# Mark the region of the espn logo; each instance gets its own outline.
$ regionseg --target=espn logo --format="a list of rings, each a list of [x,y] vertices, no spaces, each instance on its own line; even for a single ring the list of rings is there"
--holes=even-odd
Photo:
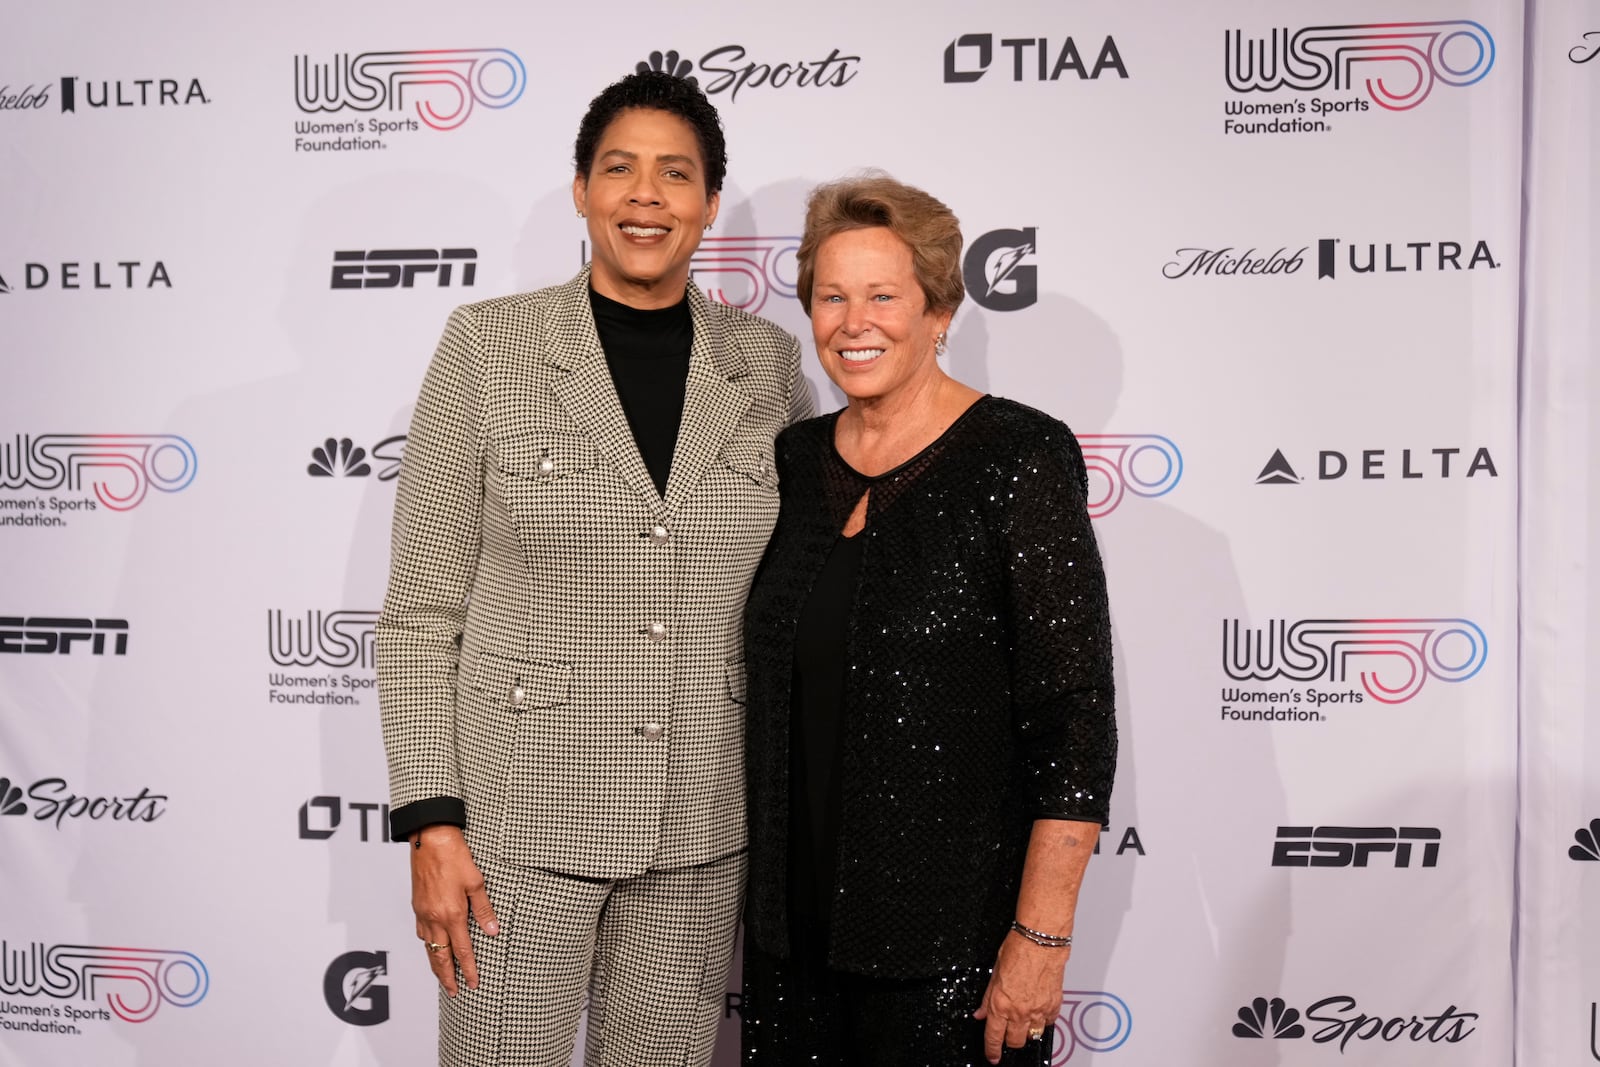
[[[1411,867],[1414,845],[1421,844],[1420,867],[1436,867],[1442,832],[1438,828],[1420,827],[1279,826],[1270,865],[1277,867],[1369,867],[1374,855],[1392,855],[1394,868]]]
[[[43,617],[0,617],[0,653],[53,654],[71,654],[75,642],[87,644],[91,655],[106,655],[108,635],[113,638],[111,655],[126,656],[129,625],[128,620]]]
[[[443,249],[388,249],[364,251],[335,251],[331,277],[331,289],[394,288],[413,288],[419,275],[430,274],[435,275],[437,287],[450,287],[456,264],[461,265],[460,284],[464,287],[473,286],[475,279],[477,252],[474,248],[447,248]]]

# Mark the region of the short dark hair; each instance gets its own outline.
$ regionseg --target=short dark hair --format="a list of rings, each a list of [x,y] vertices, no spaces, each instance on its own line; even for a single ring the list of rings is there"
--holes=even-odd
[[[720,192],[726,172],[727,158],[724,136],[718,112],[696,84],[663,72],[651,70],[629,75],[609,86],[593,99],[579,126],[574,157],[577,175],[587,178],[601,137],[613,120],[624,110],[639,108],[660,110],[683,118],[694,131],[703,161],[707,195]]]

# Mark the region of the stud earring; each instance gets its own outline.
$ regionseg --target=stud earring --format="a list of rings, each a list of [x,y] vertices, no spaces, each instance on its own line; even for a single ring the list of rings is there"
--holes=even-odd
[[[587,218],[586,217],[585,213],[580,209],[576,211],[577,217],[581,219]]]
[[[946,354],[947,346],[946,333],[940,333],[935,340],[935,351],[936,357],[942,357]]]

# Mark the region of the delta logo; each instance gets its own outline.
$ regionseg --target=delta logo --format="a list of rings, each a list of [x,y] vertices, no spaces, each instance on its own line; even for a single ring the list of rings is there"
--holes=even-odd
[[[1303,463],[1298,468],[1280,448],[1275,448],[1254,479],[1257,485],[1300,485],[1307,482],[1358,481],[1432,481],[1452,479],[1497,479],[1500,471],[1488,446],[1442,446],[1433,448],[1369,449],[1322,449],[1317,451],[1314,465]]]

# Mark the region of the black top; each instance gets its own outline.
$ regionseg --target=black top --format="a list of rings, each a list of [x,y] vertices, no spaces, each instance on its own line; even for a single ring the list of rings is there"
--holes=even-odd
[[[682,414],[693,334],[692,320],[687,298],[670,308],[638,309],[606,297],[590,289],[590,299],[596,328],[618,396],[642,458],[659,494],[664,497]]]
[[[948,967],[990,963],[1013,915],[1031,824],[1042,816],[1107,822],[1116,751],[1111,642],[1104,576],[1086,506],[1087,479],[1079,446],[1064,423],[1019,403],[985,396],[916,458],[873,480],[848,467],[833,446],[837,413],[790,427],[777,438],[781,510],[769,551],[750,595],[746,618],[751,854],[748,929],[762,950],[789,957],[788,874],[791,691],[798,619],[842,527],[863,493],[870,488],[859,575],[846,635],[839,763],[841,801],[827,962],[835,969],[886,978],[932,978]]]
[[[839,760],[847,633],[865,536],[837,537],[800,613],[795,643],[790,750],[790,809],[794,814],[789,845],[790,899],[794,909],[790,928],[808,931],[819,962],[826,949],[840,815]]]

